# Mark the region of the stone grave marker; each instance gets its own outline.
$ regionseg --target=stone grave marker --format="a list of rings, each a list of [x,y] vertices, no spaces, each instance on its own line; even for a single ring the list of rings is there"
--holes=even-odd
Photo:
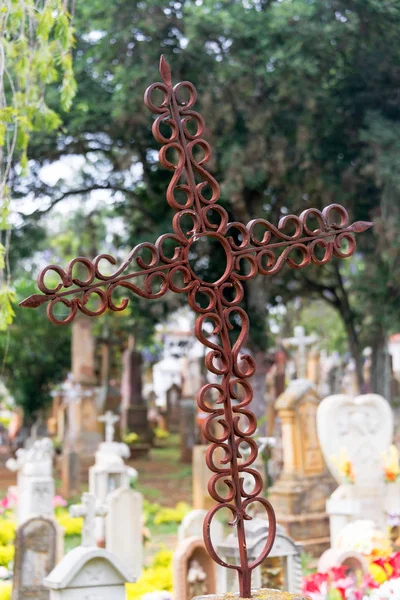
[[[317,432],[316,415],[320,400],[315,384],[307,380],[292,380],[285,392],[277,399],[276,408],[282,426],[283,470],[279,478],[270,490],[270,501],[277,509],[277,521],[286,528],[289,535],[304,546],[306,551],[318,555],[329,547],[329,519],[326,513],[326,500],[336,485],[327,470],[319,444]]]
[[[12,471],[17,472],[17,518],[19,523],[21,523],[31,516],[43,515],[52,516],[54,512],[53,503],[54,492],[53,463],[54,450],[52,441],[48,438],[35,441],[29,449],[19,449],[16,454],[16,459],[9,459],[6,464],[7,468]]]
[[[318,337],[314,334],[307,336],[303,326],[296,326],[294,329],[294,337],[284,339],[283,343],[285,347],[292,347],[296,348],[296,371],[297,379],[305,379],[307,376],[307,347],[313,345],[318,341]]]
[[[147,415],[147,407],[143,397],[142,384],[142,360],[141,353],[136,350],[133,337],[131,335],[128,347],[123,354],[123,370],[121,384],[121,402],[122,406],[121,423],[121,428],[123,432],[127,431],[137,433],[140,437],[141,443],[147,444],[149,450],[152,439],[152,434],[150,430]]]
[[[83,517],[84,523],[82,531],[82,545],[87,546],[96,546],[96,517],[100,518],[103,520],[107,513],[106,507],[97,501],[95,496],[90,493],[84,493],[82,496],[82,504],[71,506],[69,511],[71,516],[75,518]]]
[[[181,389],[178,385],[174,383],[166,392],[166,402],[167,406],[166,413],[167,428],[170,433],[178,433],[180,426],[180,409],[181,393]]]
[[[400,483],[385,483],[382,457],[392,443],[393,433],[393,417],[390,405],[383,397],[375,394],[367,394],[355,397],[342,394],[338,394],[323,399],[318,410],[318,433],[321,447],[329,468],[339,485],[327,502],[327,510],[330,516],[331,536],[332,546],[343,527],[353,521],[363,519],[372,520],[380,527],[386,527],[388,514],[400,513]],[[352,470],[352,483],[341,470],[338,465],[347,460]]]
[[[143,563],[143,548],[142,513],[143,497],[140,493],[128,488],[119,488],[110,494],[107,499],[106,536],[106,548],[123,563],[136,579],[141,575]]]
[[[207,514],[207,510],[195,509],[185,515],[178,529],[178,542],[181,542],[187,538],[197,537],[201,539],[203,538],[203,526],[204,520]],[[218,520],[214,519],[210,525],[210,531],[213,542],[216,546],[222,541],[223,531],[223,525]]]
[[[173,556],[173,590],[175,600],[192,600],[195,596],[212,594],[216,592],[216,566],[206,550],[204,542],[201,538],[195,537],[191,537],[185,539],[178,544]]]
[[[255,589],[269,588],[285,590],[291,593],[300,593],[301,587],[302,572],[300,555],[302,547],[287,536],[283,527],[278,524],[276,537],[270,554],[254,571],[253,579]],[[245,524],[249,561],[255,560],[260,555],[260,551],[265,545],[269,532],[269,525],[266,519],[254,518]],[[231,532],[218,548],[219,556],[229,564],[239,564],[239,549],[237,535]],[[217,593],[231,593],[237,591],[237,584],[234,571],[225,569],[218,569]]]
[[[57,522],[51,517],[33,517],[21,524],[17,530],[12,595],[12,600],[49,600],[49,591],[43,586],[43,580],[52,570],[62,555],[63,547],[63,533]]]
[[[119,561],[113,554],[106,550],[95,546],[95,539],[94,524],[97,513],[95,498],[89,494],[83,494],[81,507],[70,507],[71,516],[83,516],[84,522],[82,537],[82,545],[69,552],[64,558],[44,580],[44,585],[47,590],[49,600],[126,600],[125,583],[134,581],[134,577],[128,568]]]

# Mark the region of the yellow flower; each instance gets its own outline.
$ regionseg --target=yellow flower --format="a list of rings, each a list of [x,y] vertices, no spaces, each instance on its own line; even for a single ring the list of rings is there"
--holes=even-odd
[[[371,563],[369,567],[370,574],[376,583],[381,584],[388,580],[391,576],[393,572],[393,567],[389,563],[385,563],[384,567],[379,565],[375,563]]]
[[[0,566],[8,567],[10,562],[13,561],[15,552],[15,547],[12,545],[0,545]]]
[[[172,578],[172,552],[164,550],[162,550],[154,557],[152,567],[146,569],[138,580],[138,582],[126,584],[126,596],[127,600],[141,600],[142,596],[147,593],[157,591],[172,591],[172,587],[173,583]]]
[[[339,456],[332,456],[333,461],[340,474],[345,478],[348,483],[355,483],[355,476],[352,464],[348,457],[346,449],[342,448],[340,452]]]
[[[7,581],[8,582],[0,582],[0,600],[11,600],[11,597],[12,583]]]
[[[181,523],[184,517],[190,510],[190,506],[184,502],[179,502],[175,508],[161,508],[155,515],[154,520],[154,524],[159,525],[163,523]]]
[[[382,454],[383,460],[383,466],[385,477],[386,482],[395,482],[398,478],[400,474],[399,459],[399,453],[396,446],[392,444],[389,448],[387,452]]]
[[[63,528],[66,536],[81,535],[83,524],[83,518],[74,518],[69,515],[68,510],[64,509],[58,509],[56,512],[56,518],[61,527]]]

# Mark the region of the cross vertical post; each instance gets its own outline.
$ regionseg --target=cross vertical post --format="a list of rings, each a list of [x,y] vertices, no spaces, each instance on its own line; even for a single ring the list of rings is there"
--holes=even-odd
[[[96,546],[95,531],[95,517],[104,517],[107,513],[106,507],[98,503],[97,502],[95,497],[92,493],[85,492],[82,496],[82,503],[78,505],[72,505],[69,510],[71,517],[76,518],[82,517],[84,520],[82,531],[82,546],[87,547]]]
[[[115,423],[119,421],[119,417],[111,411],[108,410],[104,415],[98,417],[98,421],[105,423],[105,440],[107,443],[111,443],[114,441],[115,429]]]
[[[285,265],[295,269],[302,268],[310,264],[323,265],[333,257],[347,258],[357,249],[353,234],[367,230],[372,224],[368,222],[351,223],[345,208],[335,203],[322,210],[307,209],[300,216],[288,215],[282,218],[277,227],[264,219],[254,219],[247,224],[230,222],[226,210],[218,204],[220,193],[219,184],[204,166],[211,157],[211,148],[203,136],[205,126],[203,118],[194,109],[196,91],[192,83],[185,81],[173,86],[168,62],[161,56],[160,73],[163,81],[150,85],[145,94],[145,104],[156,116],[152,128],[154,137],[161,145],[159,156],[161,165],[173,172],[166,196],[168,204],[175,212],[172,222],[173,232],[162,235],[154,244],[146,242],[133,248],[124,262],[110,276],[102,272],[103,262],[116,266],[116,260],[110,255],[99,255],[93,261],[82,257],[74,258],[65,269],[56,265],[49,265],[38,276],[38,286],[42,294],[34,294],[21,303],[24,307],[36,307],[47,303],[47,316],[55,324],[69,324],[79,311],[90,316],[102,315],[106,310],[121,311],[128,305],[129,299],[116,300],[117,291],[126,290],[147,299],[156,299],[171,291],[188,295],[188,303],[197,316],[195,330],[197,338],[209,351],[205,357],[205,365],[210,372],[218,376],[218,383],[208,383],[198,391],[198,408],[209,416],[202,423],[203,435],[210,443],[205,460],[213,475],[208,485],[208,491],[217,504],[209,512],[204,523],[204,539],[208,552],[217,563],[238,573],[240,597],[251,598],[251,573],[271,551],[276,534],[276,521],[272,506],[262,495],[263,482],[260,473],[251,467],[257,457],[258,448],[253,436],[257,428],[256,418],[249,408],[253,394],[249,380],[255,372],[255,359],[241,351],[249,332],[249,317],[241,305],[245,293],[243,282],[258,275],[273,276]],[[228,564],[219,557],[213,545],[210,533],[211,521],[222,508],[232,513],[231,525],[237,530],[241,564]],[[262,552],[256,560],[249,562],[246,544],[245,521],[251,519],[247,508],[255,501],[263,506],[269,521],[269,534]],[[216,244],[224,258],[222,275],[214,282],[205,281],[192,264],[198,241]],[[44,280],[48,271],[56,274],[60,281],[55,287],[49,287]],[[87,274],[85,280],[73,275],[77,264],[85,267]],[[67,309],[68,315],[61,319],[53,312],[59,303]],[[210,341],[205,324],[213,324],[213,333],[217,341]],[[239,331],[236,341],[231,343],[230,332],[236,326]],[[94,295],[99,301],[97,308],[89,308],[88,303]],[[254,483],[252,487],[243,483],[251,477]],[[222,452],[223,458],[219,462],[215,456]],[[162,94],[159,102],[154,92]]]

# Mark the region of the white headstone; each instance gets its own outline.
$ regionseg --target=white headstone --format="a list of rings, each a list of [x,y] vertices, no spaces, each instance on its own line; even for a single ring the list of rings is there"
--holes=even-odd
[[[84,547],[80,546],[69,552],[64,558],[44,580],[44,586],[50,590],[50,600],[126,600],[125,582],[134,582],[133,574],[114,556],[106,550],[94,547]]]
[[[340,474],[337,464],[337,458],[344,449],[353,468],[356,487],[373,489],[377,486],[382,485],[383,477],[382,456],[388,449],[392,442],[393,434],[393,417],[390,405],[383,397],[375,394],[362,395],[355,398],[341,393],[324,399],[318,407],[317,420],[318,437],[327,465],[339,484],[345,483],[344,477]]]
[[[193,537],[203,538],[203,526],[204,520],[207,514],[207,511],[202,509],[194,509],[185,515],[178,529],[178,542],[181,542],[185,539]],[[211,523],[210,529],[212,541],[215,547],[222,541],[223,533],[223,525],[218,520],[214,518]]]
[[[17,485],[18,489],[17,510],[17,518],[20,523],[32,516],[52,516],[54,512],[53,501],[55,490],[53,475],[53,460],[54,450],[52,441],[48,438],[45,438],[35,441],[29,449],[19,449],[16,454],[16,459],[9,459],[6,464],[7,468],[17,473]]]
[[[119,488],[108,496],[107,500],[108,510],[106,521],[106,548],[112,553],[132,572],[134,577],[138,578],[141,574],[143,562],[143,552],[142,511],[143,499],[140,493],[128,488]]]
[[[82,496],[82,503],[79,505],[72,505],[69,510],[71,517],[77,518],[78,517],[83,517],[84,521],[82,532],[82,546],[87,547],[96,546],[95,525],[95,521],[96,517],[104,517],[107,513],[106,507],[98,503],[94,495],[89,493],[84,493]]]
[[[390,514],[400,514],[400,483],[385,483],[383,463],[383,455],[391,445],[393,434],[393,417],[390,405],[383,397],[375,394],[365,394],[355,398],[341,393],[324,399],[318,408],[317,419],[318,435],[322,451],[329,468],[340,485],[327,501],[327,511],[330,516],[331,543],[334,547],[341,530],[347,525],[357,520],[371,519],[378,527],[385,528]],[[340,464],[346,461],[350,462],[352,474],[352,484],[341,471]]]

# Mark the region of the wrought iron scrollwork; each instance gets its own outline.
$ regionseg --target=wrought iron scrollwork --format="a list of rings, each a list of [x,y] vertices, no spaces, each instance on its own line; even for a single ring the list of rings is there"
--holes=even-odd
[[[116,266],[115,257],[102,254],[92,261],[78,256],[64,269],[55,265],[47,266],[38,276],[38,286],[42,294],[36,294],[21,302],[22,306],[35,307],[48,302],[47,312],[49,319],[56,324],[69,324],[79,311],[90,316],[98,316],[107,310],[123,311],[128,303],[128,297],[116,302],[114,292],[124,290],[148,299],[160,298],[169,290],[187,294],[189,305],[197,315],[195,330],[198,340],[208,348],[205,360],[206,368],[220,379],[218,383],[207,383],[198,393],[198,407],[208,415],[202,424],[204,436],[210,443],[206,457],[207,464],[213,474],[208,486],[209,494],[218,503],[207,515],[204,525],[205,544],[212,558],[222,566],[238,571],[241,597],[250,597],[252,570],[260,564],[271,550],[275,538],[276,524],[273,508],[262,495],[262,477],[252,466],[257,457],[257,445],[252,438],[257,426],[256,418],[249,408],[253,394],[249,380],[256,370],[252,356],[241,353],[249,331],[249,317],[240,305],[244,296],[243,281],[259,275],[274,275],[285,265],[295,269],[302,268],[310,264],[323,265],[333,257],[345,258],[352,255],[356,248],[354,234],[368,229],[372,223],[364,222],[350,223],[346,210],[336,203],[322,210],[308,209],[299,216],[289,215],[282,218],[277,227],[264,219],[251,220],[247,225],[237,222],[230,223],[225,209],[217,204],[221,191],[216,180],[205,168],[212,150],[204,137],[204,119],[194,108],[197,93],[192,83],[182,82],[172,86],[170,67],[162,56],[159,70],[164,81],[150,86],[145,93],[145,104],[156,116],[152,128],[155,139],[161,144],[159,156],[161,165],[173,172],[166,194],[169,205],[175,212],[172,222],[173,232],[162,235],[154,244],[144,243],[135,247],[124,262],[111,274],[103,273],[104,264]],[[219,557],[210,537],[211,522],[222,508],[232,513],[231,525],[237,529],[240,557],[240,565],[228,564]],[[190,254],[194,243],[202,238],[210,238],[219,245],[225,261],[222,275],[214,282],[203,281],[190,264]],[[251,503],[261,503],[269,521],[268,539],[259,557],[250,563],[247,555],[245,521],[251,518],[248,509]],[[68,315],[62,319],[55,316],[54,309],[60,302],[69,310]],[[239,330],[237,341],[232,344],[229,333],[235,320]],[[58,283],[52,287],[44,281],[49,272],[58,277]],[[204,330],[206,322],[213,325],[213,340]],[[74,272],[78,265],[86,271],[82,280]],[[98,307],[90,309],[88,304],[93,296],[98,299]],[[253,487],[244,486],[244,476],[253,478]],[[173,246],[172,255],[167,252],[165,242]],[[247,447],[246,458],[241,454]]]

